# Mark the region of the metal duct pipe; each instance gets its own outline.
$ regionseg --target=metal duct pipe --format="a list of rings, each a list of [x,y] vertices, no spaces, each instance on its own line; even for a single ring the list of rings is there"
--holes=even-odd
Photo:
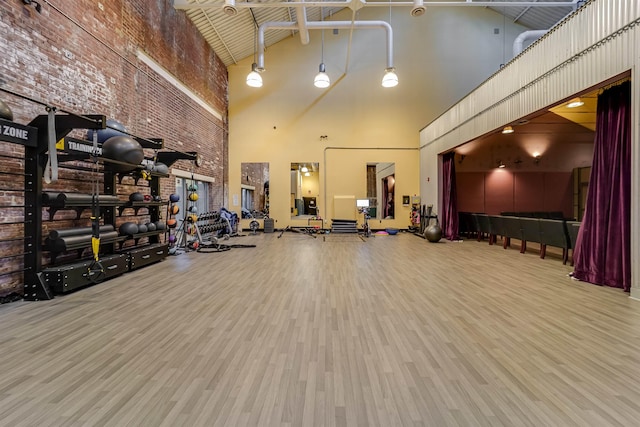
[[[298,21],[298,28],[302,45],[308,45],[310,41],[308,28],[307,27],[308,21],[307,23],[306,7],[299,6],[295,8]]]
[[[531,39],[538,39],[546,34],[549,30],[532,30],[530,31],[526,31],[520,34],[516,38],[513,43],[513,57],[518,56],[523,50],[523,46],[525,41]]]
[[[392,28],[389,23],[382,21],[315,21],[311,22],[307,22],[306,29],[347,29],[351,28],[362,29],[381,28],[386,30],[387,52],[387,63],[386,68],[393,68],[393,35]],[[264,31],[271,29],[292,30],[300,27],[296,22],[265,22],[259,26],[258,35],[258,42],[257,65],[258,70],[264,71]]]

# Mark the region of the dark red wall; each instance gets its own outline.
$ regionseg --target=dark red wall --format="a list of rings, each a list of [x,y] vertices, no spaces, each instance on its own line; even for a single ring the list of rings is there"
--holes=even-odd
[[[508,170],[497,169],[489,172],[469,172],[457,173],[456,177],[458,200],[458,210],[465,212],[484,212],[488,214],[499,214],[505,211],[561,211],[567,219],[572,216],[572,174],[568,172],[512,172]]]

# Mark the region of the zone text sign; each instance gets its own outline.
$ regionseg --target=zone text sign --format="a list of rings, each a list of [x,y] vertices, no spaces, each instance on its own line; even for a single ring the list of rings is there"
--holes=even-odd
[[[0,141],[4,141],[18,144],[31,147],[37,147],[37,129],[33,127],[21,125],[4,119],[0,119]]]

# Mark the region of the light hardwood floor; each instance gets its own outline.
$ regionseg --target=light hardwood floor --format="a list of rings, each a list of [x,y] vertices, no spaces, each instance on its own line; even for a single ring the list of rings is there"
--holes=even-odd
[[[566,276],[572,270],[553,255],[542,261],[534,254],[473,241],[433,244],[408,234],[370,238],[365,242],[353,235],[331,235],[323,239],[288,232],[278,240],[277,233],[235,238],[229,242],[258,245],[216,254],[187,253],[52,301],[11,303],[0,307],[0,426],[538,426],[640,426],[640,304],[621,291],[578,282]]]

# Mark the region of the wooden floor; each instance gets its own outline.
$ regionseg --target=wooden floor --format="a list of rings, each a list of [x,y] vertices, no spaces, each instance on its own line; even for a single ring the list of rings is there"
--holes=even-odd
[[[567,277],[571,269],[554,256],[541,261],[535,254],[474,241],[432,244],[412,235],[376,236],[364,241],[353,235],[331,235],[314,239],[303,234],[289,233],[239,237],[229,242],[258,245],[216,254],[188,253],[52,301],[11,303],[0,307],[0,426],[8,426],[458,426],[640,426],[640,304],[618,290],[578,282]]]

